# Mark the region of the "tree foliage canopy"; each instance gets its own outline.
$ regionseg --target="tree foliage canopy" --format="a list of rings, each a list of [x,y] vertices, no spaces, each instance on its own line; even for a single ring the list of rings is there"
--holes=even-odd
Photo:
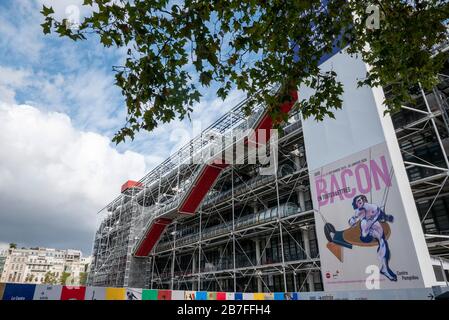
[[[88,273],[86,272],[81,272],[79,275],[79,284],[82,285],[86,285],[87,281]]]
[[[69,285],[73,284],[73,279],[69,278],[71,277],[71,273],[66,272],[62,272],[60,277],[59,281],[61,285]]]
[[[53,272],[48,271],[45,275],[44,279],[43,284],[53,284],[53,285],[58,283],[58,280],[55,273]]]
[[[182,1],[154,0],[84,0],[84,5],[93,7],[92,13],[75,28],[66,20],[56,21],[53,9],[44,6],[42,12],[46,20],[42,25],[44,33],[54,32],[75,40],[81,40],[95,33],[105,47],[127,48],[127,56],[122,66],[114,67],[116,82],[124,96],[128,113],[126,123],[113,139],[118,143],[142,129],[151,131],[159,124],[190,115],[194,104],[201,99],[200,87],[214,85],[217,96],[224,99],[233,87],[248,93],[248,113],[253,104],[262,102],[273,106],[280,97],[272,94],[272,87],[290,88],[306,85],[315,90],[315,94],[299,104],[304,116],[321,120],[342,106],[341,95],[344,89],[333,71],[323,72],[318,65],[320,57],[332,51],[334,46],[346,47],[349,53],[359,55],[373,67],[359,85],[390,86],[392,94],[385,102],[389,111],[396,111],[401,105],[411,100],[407,89],[419,82],[428,89],[436,82],[436,75],[449,56],[442,52],[433,57],[433,47],[447,39],[447,29],[444,22],[449,16],[448,1],[428,0],[388,0],[368,1],[328,0],[188,0]],[[375,4],[380,12],[379,28],[367,28],[367,22],[374,13],[366,9]]]

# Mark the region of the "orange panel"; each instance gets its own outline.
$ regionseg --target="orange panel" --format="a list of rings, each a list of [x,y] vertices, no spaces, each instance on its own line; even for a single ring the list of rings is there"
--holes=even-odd
[[[123,193],[125,191],[130,188],[142,188],[143,186],[143,184],[142,183],[130,180],[129,180],[123,184],[121,188],[121,192]]]

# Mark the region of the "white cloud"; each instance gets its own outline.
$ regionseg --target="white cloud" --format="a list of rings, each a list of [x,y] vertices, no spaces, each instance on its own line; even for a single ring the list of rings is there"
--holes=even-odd
[[[70,115],[77,128],[104,133],[110,136],[121,126],[125,118],[125,111],[121,104],[122,99],[119,91],[113,82],[113,76],[100,69],[94,68],[81,67],[77,70],[68,74],[39,72],[35,72],[30,69],[17,69],[0,65],[0,99],[4,102],[16,104],[18,92],[26,93],[26,103],[37,107],[42,110],[62,112]]]
[[[116,132],[125,119],[125,113],[119,89],[114,85],[114,75],[110,69],[113,62],[123,61],[123,50],[106,50],[94,39],[90,41],[74,42],[66,38],[60,38],[55,35],[45,36],[40,25],[44,19],[40,12],[43,4],[54,7],[56,17],[64,18],[69,8],[78,7],[82,18],[87,14],[88,7],[82,6],[83,0],[15,0],[13,4],[2,4],[0,11],[0,53],[6,57],[0,64],[0,100],[11,104],[24,103],[32,105],[42,110],[63,112],[69,115],[77,128],[98,132],[110,136]]]
[[[177,119],[169,123],[162,124],[150,133],[143,131],[136,135],[135,140],[127,145],[119,145],[119,148],[126,147],[132,145],[134,149],[142,153],[147,154],[151,152],[147,157],[147,164],[148,168],[152,168],[157,165],[190,141],[194,138],[221,116],[227,112],[240,102],[246,96],[243,92],[233,89],[224,101],[220,98],[213,98],[205,97],[198,103],[193,106],[193,111],[191,115],[191,121],[187,119],[181,121]]]
[[[11,103],[15,103],[16,90],[21,87],[25,86],[30,73],[29,71],[21,69],[16,69],[8,67],[2,67],[0,64],[0,96],[2,100]]]
[[[18,54],[32,60],[37,60],[43,47],[41,40],[42,36],[42,30],[39,24],[37,18],[39,14],[39,10],[35,10],[35,5],[32,1],[22,0],[15,0],[13,6],[14,12],[7,10],[0,10],[0,19],[3,23],[0,23],[0,46],[8,48],[11,54]],[[11,15],[13,12],[15,17],[20,17],[20,19],[11,19]]]
[[[0,242],[0,253],[4,250],[8,249],[9,248],[9,244],[4,242]]]
[[[114,198],[119,192],[120,184],[129,179],[140,179],[145,173],[145,158],[140,154],[128,151],[121,154],[111,146],[109,138],[95,133],[76,130],[67,116],[56,112],[45,113],[31,106],[0,103],[0,122],[2,126],[0,133],[0,222],[0,242],[15,242],[22,246],[40,246],[81,248],[86,251],[91,249],[93,233],[97,223],[96,212]]]

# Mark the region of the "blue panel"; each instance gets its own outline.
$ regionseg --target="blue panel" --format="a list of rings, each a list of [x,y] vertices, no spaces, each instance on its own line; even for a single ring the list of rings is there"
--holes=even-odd
[[[238,292],[237,291],[234,295],[234,300],[243,300],[243,294]]]
[[[195,300],[207,300],[207,292],[205,291],[198,291],[197,293],[196,291]]]
[[[26,284],[7,284],[4,291],[3,300],[33,300],[33,298],[35,290],[36,285]]]
[[[279,292],[275,292],[274,295],[274,300],[284,300],[284,293]]]
[[[285,293],[283,297],[283,299],[276,299],[276,292],[275,295],[275,300],[298,300],[298,293],[296,292],[291,292],[289,293]]]

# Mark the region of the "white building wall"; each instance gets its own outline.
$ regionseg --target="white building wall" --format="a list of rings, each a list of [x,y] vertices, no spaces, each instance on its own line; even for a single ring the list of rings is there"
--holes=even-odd
[[[69,280],[75,284],[79,283],[80,274],[86,270],[86,264],[90,264],[90,257],[83,259],[81,251],[69,249],[67,250],[60,250],[49,248],[35,248],[31,249],[11,249],[6,252],[6,258],[4,267],[0,277],[0,282],[44,284],[45,276],[48,272],[53,273],[58,284],[64,272],[70,273]]]

